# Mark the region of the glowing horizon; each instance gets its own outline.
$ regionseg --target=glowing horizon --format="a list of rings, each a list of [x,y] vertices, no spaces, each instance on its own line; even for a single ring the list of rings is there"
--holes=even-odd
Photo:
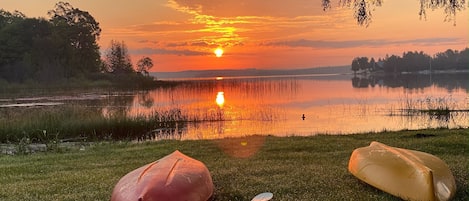
[[[304,68],[326,66],[349,65],[354,57],[361,56],[383,58],[388,54],[400,55],[408,51],[423,51],[430,55],[450,49],[461,50],[468,47],[468,13],[465,9],[456,15],[456,26],[451,22],[444,22],[445,14],[441,9],[427,11],[427,20],[419,20],[419,1],[408,1],[404,0],[384,1],[383,6],[373,9],[373,21],[368,27],[358,26],[353,16],[353,10],[333,4],[331,9],[326,12],[322,10],[321,1],[301,1],[293,0],[287,4],[283,1],[262,2],[241,0],[211,1],[189,1],[173,0],[141,1],[133,2],[104,0],[96,2],[69,0],[74,7],[90,13],[100,24],[103,31],[99,41],[102,50],[107,49],[111,40],[125,41],[134,63],[143,56],[148,56],[153,59],[155,65],[152,71],[166,71],[258,68],[262,69],[295,68]],[[28,17],[47,17],[47,11],[52,9],[57,1],[51,0],[35,1],[31,0],[3,1],[3,9],[10,11],[18,10]],[[214,56],[214,50],[220,46],[224,51],[221,58]],[[399,15],[395,15],[395,10],[399,10]]]

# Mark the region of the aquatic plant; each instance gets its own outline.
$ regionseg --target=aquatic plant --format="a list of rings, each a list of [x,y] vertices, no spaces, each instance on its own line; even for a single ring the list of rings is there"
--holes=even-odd
[[[401,111],[403,115],[411,116],[416,115],[427,115],[431,119],[433,119],[444,122],[449,122],[454,116],[469,112],[469,109],[464,108],[468,106],[458,105],[456,100],[454,100],[450,95],[445,97],[427,97],[419,99],[413,100],[415,99],[408,98],[401,100],[401,107],[400,111]],[[390,113],[394,116],[394,111]]]
[[[100,140],[133,140],[149,134],[156,129],[166,129],[179,127],[183,127],[188,120],[187,116],[183,115],[179,109],[175,109],[156,111],[147,115],[141,115],[129,116],[124,113],[117,112],[104,115],[101,108],[72,105],[62,105],[64,106],[46,107],[16,108],[0,108],[0,142],[5,143],[16,143],[20,142],[24,139],[29,139],[30,143],[46,143],[53,147],[55,143],[63,139],[85,139],[89,141]]]

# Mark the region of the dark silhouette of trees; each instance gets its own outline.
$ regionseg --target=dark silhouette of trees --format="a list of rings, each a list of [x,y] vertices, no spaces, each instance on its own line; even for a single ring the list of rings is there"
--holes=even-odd
[[[354,72],[355,73],[359,70],[366,73],[366,72],[370,71],[372,66],[371,65],[368,58],[366,57],[357,57],[352,60],[352,69]],[[374,59],[373,60],[374,62]]]
[[[356,72],[360,70],[359,62],[358,61],[358,57],[354,59],[353,58],[351,66],[351,70],[354,71],[354,74],[358,73]]]
[[[137,72],[145,74],[147,76],[148,76],[148,72],[153,66],[153,62],[151,58],[147,57],[142,57],[137,63]]]
[[[426,19],[426,11],[429,9],[433,10],[438,9],[443,9],[446,14],[445,21],[453,21],[454,26],[456,23],[456,14],[461,11],[465,9],[466,4],[465,0],[420,0],[420,4],[419,13],[421,19]],[[339,0],[338,2],[339,6],[348,7],[352,8],[354,11],[354,17],[359,25],[363,26],[367,26],[371,23],[372,19],[372,12],[375,8],[383,5],[383,0]],[[322,6],[325,11],[331,8],[331,0],[322,0]]]
[[[399,74],[403,72],[412,73],[426,71],[433,71],[438,70],[442,71],[449,70],[469,70],[469,47],[461,51],[453,50],[449,49],[444,52],[437,53],[432,57],[422,51],[418,52],[417,51],[411,52],[412,51],[404,52],[402,56],[398,56],[394,55],[388,56],[384,59],[379,59],[380,62],[374,62],[374,58],[369,63],[367,57],[357,57],[352,60],[352,69],[355,73],[359,70],[369,70],[370,72],[383,71],[388,74]],[[382,61],[382,68],[378,66]]]
[[[461,69],[468,69],[469,67],[469,48],[467,48],[459,52],[454,50],[449,49],[444,52],[438,53],[435,56],[432,60],[432,68],[435,70],[456,69],[460,70]]]
[[[466,68],[466,69],[468,68],[469,60],[469,48],[467,48],[463,50],[459,53],[459,58],[457,64],[457,69],[462,69]]]
[[[369,70],[372,71],[376,71],[377,70],[377,66],[376,62],[374,58],[371,58],[369,64]]]
[[[385,73],[392,73],[396,74],[397,72],[401,72],[402,70],[400,63],[401,65],[401,58],[395,55],[391,55],[393,56],[388,57],[384,60],[383,67]]]
[[[428,70],[431,61],[431,57],[421,51],[420,52],[414,51],[416,52],[410,52],[410,51],[406,53],[403,53],[402,60],[402,71],[411,72],[415,72],[424,70]]]
[[[82,77],[94,73],[98,73],[100,69],[100,58],[99,47],[97,43],[101,30],[99,25],[89,13],[73,7],[68,3],[60,2],[55,5],[54,10],[49,11],[50,21],[43,18],[28,18],[23,14],[17,11],[11,13],[0,9],[0,78],[9,82],[23,82],[29,80],[50,83],[74,77]]]
[[[136,74],[132,66],[126,45],[122,42],[111,41],[110,49],[105,53],[103,61],[101,57],[100,48],[97,42],[101,33],[101,29],[98,23],[91,14],[74,7],[70,4],[65,2],[59,2],[48,13],[50,19],[40,18],[28,18],[19,11],[9,12],[0,9],[0,83],[4,83],[57,84],[65,84],[72,80],[77,81],[81,84],[87,81],[100,80],[111,83],[117,86],[132,87],[152,87],[155,83],[152,77]],[[150,58],[144,60],[138,70],[145,73],[154,65]]]
[[[130,56],[128,53],[127,47],[123,41],[121,42],[111,40],[110,46],[108,50],[106,51],[104,61],[107,73],[108,72],[110,72],[116,74],[126,74],[134,72],[131,61]]]
[[[48,12],[49,16],[51,17],[50,21],[54,27],[54,34],[58,40],[62,40],[63,56],[69,59],[63,63],[65,73],[65,77],[73,76],[79,73],[92,73],[99,72],[99,67],[100,57],[99,48],[97,41],[99,38],[101,31],[99,24],[88,12],[79,10],[68,3],[60,2],[55,5],[55,9]]]
[[[51,36],[52,28],[49,22],[44,19],[27,18],[19,12],[11,13],[1,10],[0,15],[0,79],[4,79],[8,81],[21,82],[34,77],[39,77],[39,71],[43,70],[46,66],[42,64],[40,60],[46,60],[45,54],[44,42]],[[52,53],[55,50],[51,50]]]

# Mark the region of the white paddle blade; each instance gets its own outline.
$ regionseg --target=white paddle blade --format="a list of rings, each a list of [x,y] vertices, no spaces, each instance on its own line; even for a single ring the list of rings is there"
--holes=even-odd
[[[251,201],[267,201],[272,199],[273,197],[273,193],[267,192],[263,192],[265,193],[261,193],[255,196]]]

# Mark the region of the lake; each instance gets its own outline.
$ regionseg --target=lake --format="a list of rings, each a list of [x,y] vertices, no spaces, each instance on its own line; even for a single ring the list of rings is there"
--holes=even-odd
[[[163,127],[152,131],[155,139],[167,138],[184,140],[189,139],[211,139],[257,135],[290,136],[305,136],[321,134],[350,134],[368,132],[390,131],[407,129],[444,128],[469,128],[468,105],[469,80],[467,74],[423,75],[403,75],[396,77],[355,77],[351,75],[323,74],[282,76],[220,77],[186,80],[174,86],[145,91],[99,91],[58,94],[46,94],[0,99],[0,107],[52,107],[63,104],[83,105],[87,107],[97,107],[104,116],[116,113],[123,113],[129,116],[145,116],[157,112],[172,112],[184,116],[187,121],[171,127]],[[442,109],[449,109],[449,112],[437,113]]]

